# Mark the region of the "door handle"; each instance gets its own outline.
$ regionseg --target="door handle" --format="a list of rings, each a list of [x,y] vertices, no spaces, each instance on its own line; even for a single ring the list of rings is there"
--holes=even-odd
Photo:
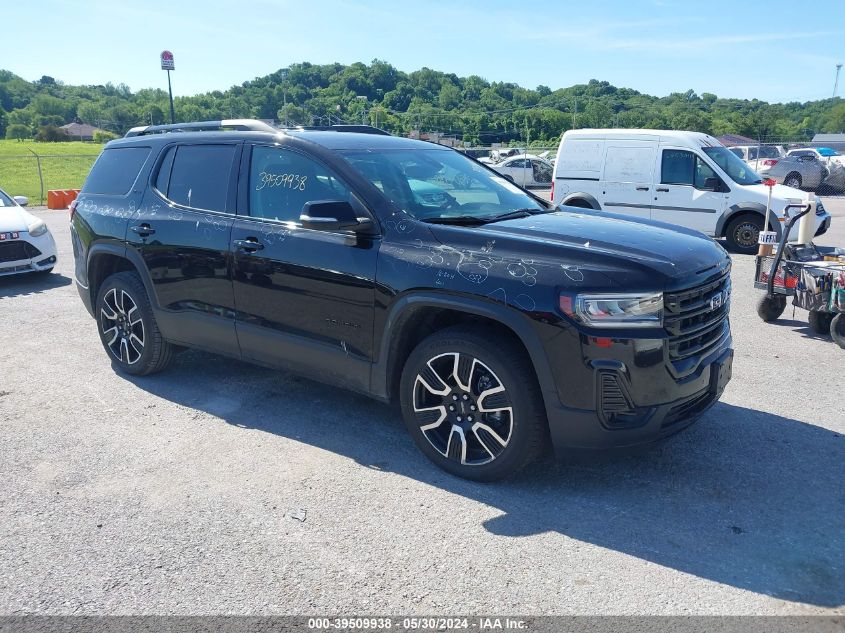
[[[669,188],[665,188],[659,187],[655,189],[658,192],[669,192]]]
[[[141,224],[130,227],[132,231],[142,237],[146,237],[150,235],[155,234],[156,231],[150,225],[146,223]]]
[[[233,245],[240,251],[246,253],[252,253],[263,249],[264,245],[259,242],[254,238],[233,240]]]
[[[639,186],[641,187],[636,187],[636,190],[639,191],[648,191],[649,189],[649,187],[645,186]]]

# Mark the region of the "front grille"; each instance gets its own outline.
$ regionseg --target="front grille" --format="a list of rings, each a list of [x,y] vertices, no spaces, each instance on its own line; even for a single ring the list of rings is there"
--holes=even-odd
[[[39,256],[41,252],[27,241],[14,240],[16,241],[6,241],[0,242],[0,262],[5,262],[29,259]]]
[[[730,276],[728,272],[719,278],[696,287],[664,295],[664,326],[669,336],[669,355],[671,360],[680,361],[704,353],[717,344],[722,337],[724,322],[728,318],[730,298]]]

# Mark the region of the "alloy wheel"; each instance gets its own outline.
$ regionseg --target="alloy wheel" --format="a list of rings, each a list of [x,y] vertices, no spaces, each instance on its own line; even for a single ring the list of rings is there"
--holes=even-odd
[[[512,403],[504,384],[486,364],[466,353],[450,352],[430,358],[415,379],[413,390],[413,410],[422,433],[431,446],[446,458],[462,465],[478,466],[492,462],[505,450],[511,438],[514,420]]]
[[[107,346],[115,358],[121,362],[132,365],[139,361],[144,351],[145,333],[141,314],[135,301],[126,291],[118,288],[112,288],[103,296],[103,305],[100,312],[100,323],[101,331]]]

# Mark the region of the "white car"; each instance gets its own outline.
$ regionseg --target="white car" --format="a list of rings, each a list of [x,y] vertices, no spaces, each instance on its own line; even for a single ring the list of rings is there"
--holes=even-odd
[[[554,168],[551,162],[537,156],[528,154],[509,157],[502,162],[489,166],[509,180],[523,187],[532,186],[550,186]]]
[[[789,150],[786,155],[795,157],[806,156],[813,156],[822,163],[826,165],[837,164],[845,166],[845,158],[836,151],[830,148],[820,147],[822,148],[801,148]]]
[[[0,189],[0,276],[31,272],[50,273],[57,262],[57,255],[55,241],[46,224],[39,218],[29,213],[22,207],[28,203],[27,198],[21,196],[11,197]]]

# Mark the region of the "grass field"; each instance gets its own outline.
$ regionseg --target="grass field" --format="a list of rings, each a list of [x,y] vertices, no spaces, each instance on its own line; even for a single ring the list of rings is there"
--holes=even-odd
[[[40,204],[40,185],[36,158],[29,150],[39,155],[44,182],[45,202],[47,189],[61,189],[80,188],[94,161],[104,147],[100,144],[75,141],[69,142],[46,143],[31,141],[0,140],[0,187],[11,195],[23,195],[29,197],[32,205]]]

